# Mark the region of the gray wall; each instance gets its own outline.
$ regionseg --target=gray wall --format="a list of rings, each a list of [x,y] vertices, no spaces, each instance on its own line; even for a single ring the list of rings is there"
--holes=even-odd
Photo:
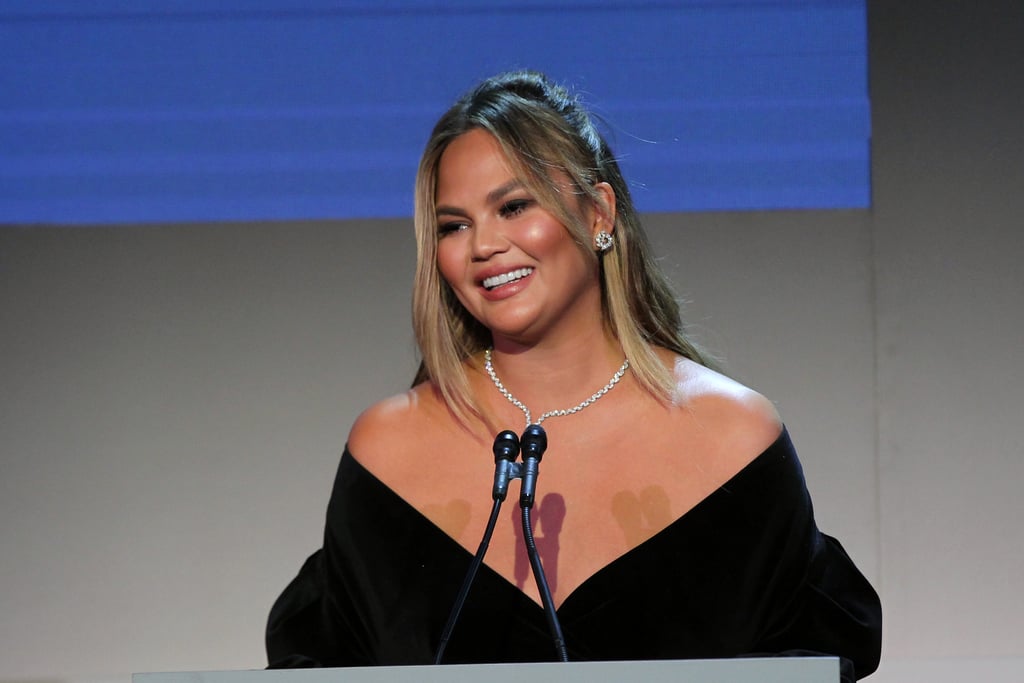
[[[336,223],[0,229],[0,680],[123,680],[129,671],[260,667],[264,616],[273,598],[317,545],[334,468],[350,423],[366,403],[405,387],[415,366],[407,314],[413,250],[407,221]],[[870,20],[874,127],[874,207],[869,211],[651,215],[650,231],[702,337],[726,355],[733,373],[777,401],[802,455],[821,526],[841,539],[882,594],[886,612],[885,661],[875,680],[921,680],[922,660],[952,656],[929,681],[965,662],[974,673],[1022,656],[1024,578],[1022,408],[1024,404],[1024,240],[1019,231],[1023,206],[1024,7],[1008,0],[964,10],[955,2],[872,3]]]
[[[886,600],[889,655],[978,654],[991,656],[1024,655],[1024,503],[1020,492],[1024,474],[1024,270],[1024,3],[1009,0],[983,3],[878,2],[871,21],[875,134],[873,237],[875,243],[877,392],[880,476],[882,585]]]

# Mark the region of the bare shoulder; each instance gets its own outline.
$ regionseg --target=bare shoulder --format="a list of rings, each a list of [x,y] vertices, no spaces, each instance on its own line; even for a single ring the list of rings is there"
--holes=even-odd
[[[365,467],[376,474],[385,470],[395,454],[404,454],[416,447],[417,440],[425,438],[423,432],[424,424],[430,422],[428,415],[431,409],[431,399],[429,389],[419,386],[375,403],[362,412],[354,422],[348,437],[348,447],[351,454]]]
[[[719,453],[732,453],[741,462],[752,459],[769,447],[778,437],[782,429],[781,419],[773,403],[760,393],[720,373],[687,359],[677,358],[675,364],[677,403],[711,441]]]
[[[376,451],[381,443],[394,437],[395,428],[400,428],[407,420],[410,414],[414,412],[416,400],[413,390],[409,390],[377,402],[365,409],[354,422],[348,437],[349,448],[361,461],[369,457],[370,453]]]

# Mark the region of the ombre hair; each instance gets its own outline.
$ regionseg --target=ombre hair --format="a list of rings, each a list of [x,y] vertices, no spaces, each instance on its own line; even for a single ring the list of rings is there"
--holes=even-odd
[[[636,378],[646,390],[663,402],[672,403],[676,389],[673,374],[658,357],[656,350],[659,346],[707,366],[711,360],[683,334],[678,304],[655,261],[626,184],[612,152],[577,99],[538,72],[510,72],[487,79],[456,102],[436,123],[421,159],[416,179],[414,220],[417,245],[417,263],[413,294],[413,325],[422,360],[414,385],[430,379],[458,418],[481,414],[469,391],[465,363],[491,345],[491,332],[468,313],[440,274],[437,264],[438,229],[435,202],[439,161],[447,146],[457,137],[475,128],[486,131],[497,140],[516,176],[543,206],[562,222],[588,258],[599,261],[604,323],[619,342]],[[612,250],[599,254],[594,249],[581,205],[589,202],[596,211],[608,215],[608,208],[594,185],[608,182],[616,198]],[[566,178],[574,194],[565,196]]]

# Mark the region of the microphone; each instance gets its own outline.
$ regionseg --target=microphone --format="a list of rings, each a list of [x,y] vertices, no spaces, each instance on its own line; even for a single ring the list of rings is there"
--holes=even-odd
[[[502,503],[505,499],[510,478],[518,478],[518,470],[515,461],[518,456],[520,446],[518,438],[513,431],[505,430],[497,435],[492,448],[495,458],[495,472],[492,492],[493,500],[492,507],[482,539],[475,555],[469,566],[447,622],[441,634],[433,663],[440,664],[448,643],[456,625],[476,575],[487,551],[498,517]]]
[[[547,439],[545,430],[538,424],[532,424],[527,426],[520,439],[520,444],[523,458],[522,471],[522,481],[520,499],[520,506],[524,508],[533,508],[537,479],[539,472],[539,463],[547,447]]]
[[[521,466],[522,478],[520,501],[523,536],[528,556],[557,655],[560,661],[568,662],[568,655],[559,619],[536,545],[532,529],[531,512],[534,503],[536,484],[539,471],[539,463],[547,447],[546,431],[538,424],[529,424],[520,439],[520,443],[523,459]]]
[[[505,501],[509,484],[512,479],[518,477],[514,463],[520,451],[520,444],[518,436],[510,430],[504,430],[498,434],[494,441],[493,448],[495,463],[494,481],[492,491],[492,498],[497,501]]]

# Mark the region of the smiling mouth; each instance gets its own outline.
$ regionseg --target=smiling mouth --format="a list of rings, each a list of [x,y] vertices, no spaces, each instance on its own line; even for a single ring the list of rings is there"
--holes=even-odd
[[[529,275],[533,272],[533,268],[520,268],[500,275],[489,277],[483,280],[482,285],[485,289],[490,290],[502,285],[517,281]]]

